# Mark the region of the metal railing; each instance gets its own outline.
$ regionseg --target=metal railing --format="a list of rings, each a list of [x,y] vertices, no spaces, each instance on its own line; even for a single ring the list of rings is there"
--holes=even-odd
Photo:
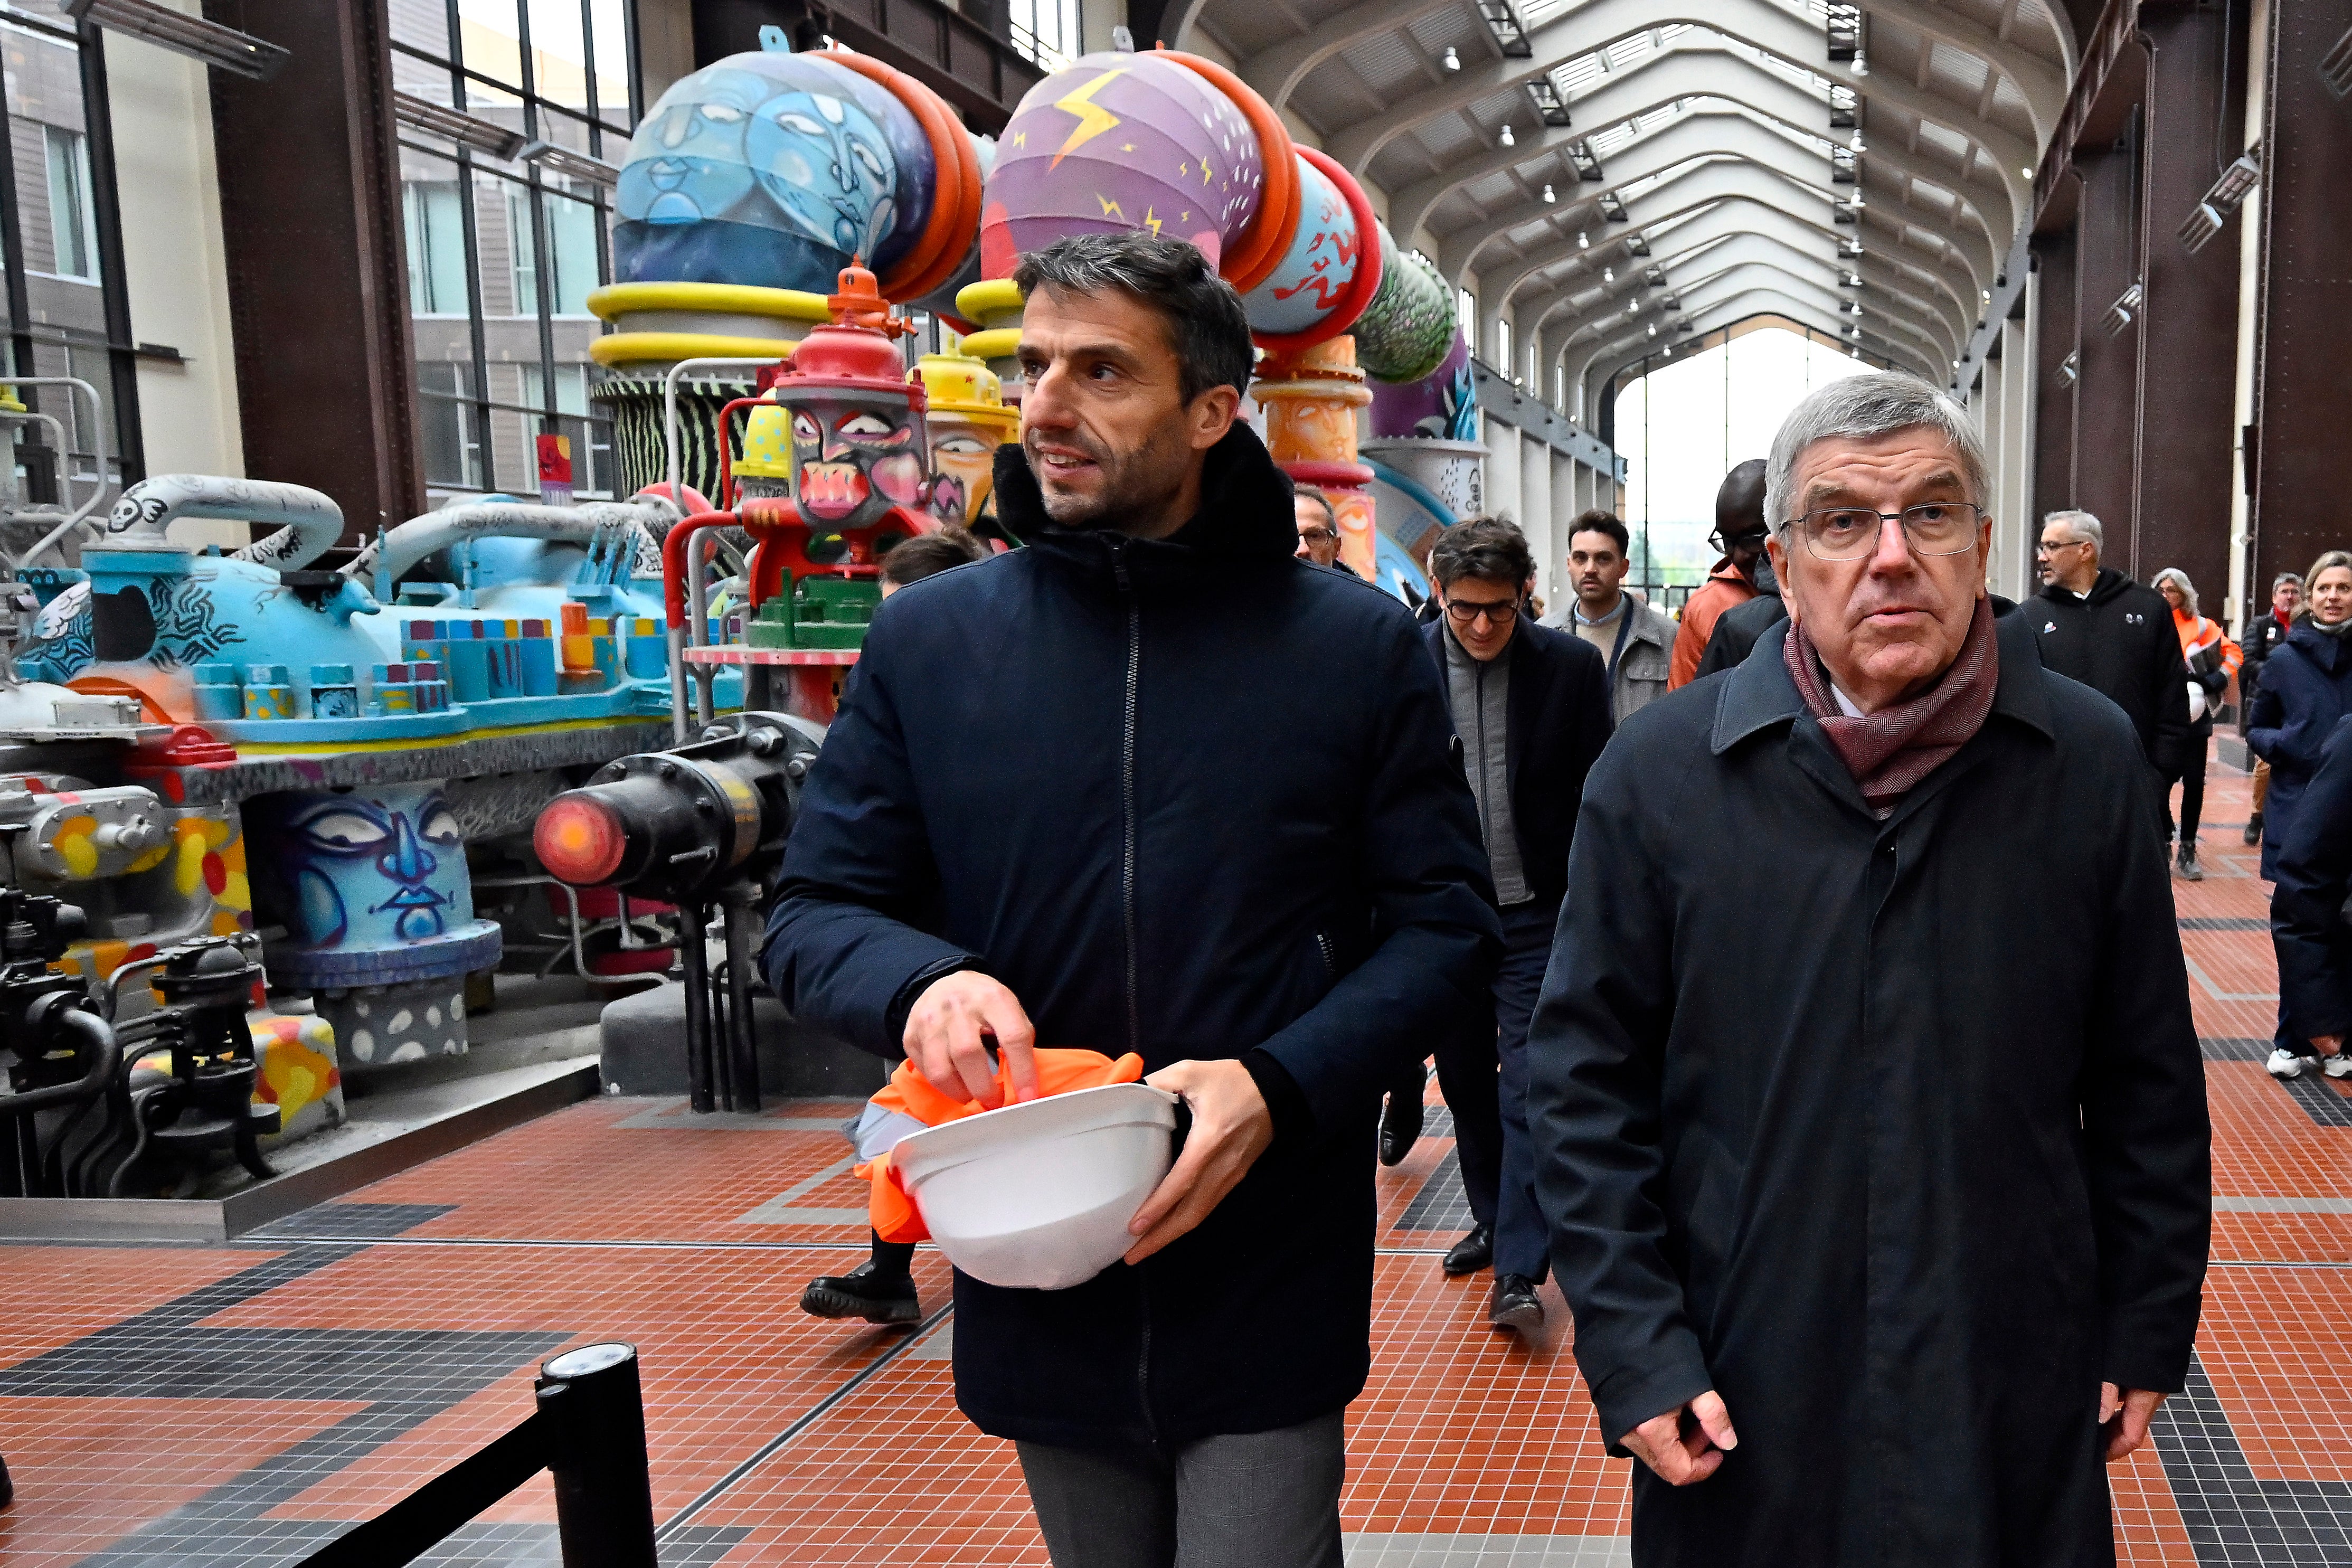
[[[536,1409],[523,1423],[395,1503],[384,1512],[354,1527],[303,1560],[299,1568],[393,1568],[413,1562],[543,1469],[552,1472],[563,1568],[656,1568],[657,1562],[637,1352],[633,1345],[609,1342],[566,1352],[543,1363],[536,1384]]]

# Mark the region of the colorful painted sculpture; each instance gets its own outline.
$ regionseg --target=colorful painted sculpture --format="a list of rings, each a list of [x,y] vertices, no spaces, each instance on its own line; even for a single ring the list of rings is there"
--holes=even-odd
[[[1330,502],[1340,531],[1340,558],[1360,575],[1377,579],[1377,552],[1372,501],[1362,487],[1372,478],[1371,470],[1357,459],[1356,411],[1371,401],[1362,373],[1355,364],[1353,341],[1343,334],[1296,354],[1265,360],[1251,392],[1265,413],[1268,451],[1295,481],[1318,489]]]
[[[1018,438],[1019,411],[1003,404],[998,376],[982,362],[961,353],[922,355],[910,379],[919,378],[927,394],[931,476],[925,506],[938,523],[972,527],[994,517],[992,466],[997,447]]]
[[[499,927],[474,917],[462,833],[436,783],[262,795],[247,807],[257,831],[274,850],[257,865],[257,894],[263,917],[283,925],[289,936],[269,948],[267,960],[274,983],[312,992],[352,1063],[376,1065],[465,1051],[463,992],[467,973],[495,965],[501,948]]]
[[[736,516],[760,543],[749,589],[755,616],[746,628],[746,642],[760,647],[836,648],[857,647],[880,600],[877,560],[898,540],[936,526],[921,508],[929,484],[927,395],[921,379],[908,380],[895,339],[908,331],[904,321],[890,315],[871,271],[855,267],[842,270],[832,324],[811,331],[771,393],[792,424],[792,498],[740,500]]]

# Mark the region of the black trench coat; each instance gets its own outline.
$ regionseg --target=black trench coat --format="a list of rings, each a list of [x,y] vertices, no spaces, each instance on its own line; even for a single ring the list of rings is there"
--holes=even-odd
[[[1712,1479],[1677,1490],[1636,1465],[1633,1525],[1636,1565],[2103,1565],[2114,1561],[2097,1384],[2179,1391],[2199,1319],[2209,1225],[2209,1127],[2200,1062],[2146,769],[2126,717],[2101,695],[2041,668],[2029,626],[2000,621],[1999,692],[1983,730],[1878,822],[1795,692],[1772,627],[1743,666],[1672,694],[1629,719],[1590,776],[1563,915],[1530,1039],[1529,1116],[1559,1278],[1577,1319],[1575,1349],[1609,1442],[1712,1386],[1723,1395],[1741,1441]]]

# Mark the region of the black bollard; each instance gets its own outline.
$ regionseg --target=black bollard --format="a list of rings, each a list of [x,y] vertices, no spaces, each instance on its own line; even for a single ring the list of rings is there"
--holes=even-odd
[[[544,1362],[536,1386],[539,1417],[545,1429],[546,1459],[553,1479],[564,1568],[656,1568],[657,1562],[637,1352],[632,1344],[607,1342],[570,1351]]]

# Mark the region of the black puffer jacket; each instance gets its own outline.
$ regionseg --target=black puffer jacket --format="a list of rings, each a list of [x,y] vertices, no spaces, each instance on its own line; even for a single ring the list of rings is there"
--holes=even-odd
[[[2160,595],[2108,568],[2101,568],[2088,595],[2080,596],[2053,583],[2020,607],[2038,637],[2039,650],[2044,668],[2092,687],[2121,707],[2132,722],[2148,763],[2170,777],[2189,753],[2190,739],[2186,673],[2169,605]]]
[[[1276,1111],[1276,1144],[1201,1227],[1147,1261],[1060,1292],[1009,1291],[958,1277],[955,1362],[959,1405],[990,1434],[1066,1446],[1160,1444],[1290,1426],[1344,1406],[1366,1380],[1374,1225],[1373,1139],[1378,1097],[1405,1064],[1484,999],[1500,942],[1472,797],[1454,754],[1443,688],[1408,610],[1370,584],[1297,560],[1289,487],[1253,433],[1238,427],[1210,453],[1200,515],[1164,542],[1053,527],[1021,449],[1001,448],[995,474],[1000,515],[1026,548],[908,585],[882,608],[803,798],[763,953],[772,987],[798,1015],[882,1055],[896,1055],[912,996],[940,973],[982,968],[1014,991],[1047,1045],[1141,1052],[1150,1070],[1187,1058],[1248,1058]]]

